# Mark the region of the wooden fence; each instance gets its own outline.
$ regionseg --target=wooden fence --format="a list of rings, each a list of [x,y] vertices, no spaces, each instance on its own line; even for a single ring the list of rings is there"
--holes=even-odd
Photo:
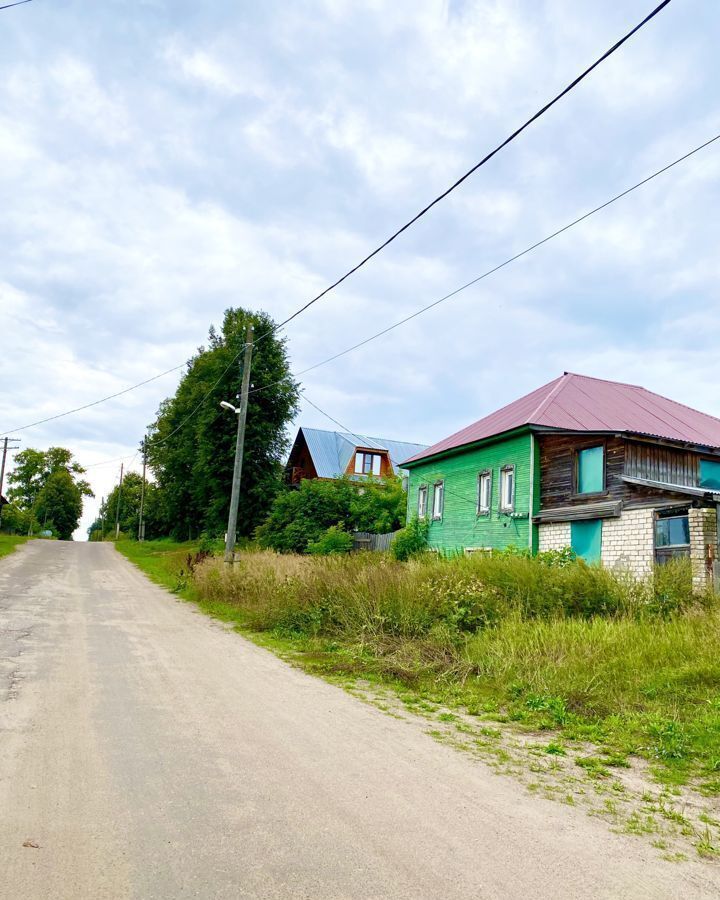
[[[384,534],[376,534],[364,532],[352,532],[353,542],[353,550],[385,551],[389,550],[392,540],[397,532],[393,532]]]

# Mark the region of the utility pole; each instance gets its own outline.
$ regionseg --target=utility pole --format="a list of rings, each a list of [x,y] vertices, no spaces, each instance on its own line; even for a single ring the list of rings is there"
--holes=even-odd
[[[1,497],[3,488],[7,454],[9,450],[17,449],[19,443],[19,439],[4,437],[3,441],[2,460],[0,466],[0,495]],[[0,524],[1,526],[2,514],[2,502],[0,502]]]
[[[232,488],[225,551],[225,563],[232,565],[234,560],[234,551],[237,527],[237,521],[243,458],[246,420],[247,414],[253,344],[253,326],[248,324],[242,373],[241,403],[239,411]]]
[[[121,463],[120,477],[117,502],[116,507],[115,530],[115,538],[118,540],[120,528],[120,512],[123,477],[123,471],[124,463]]]
[[[147,461],[146,446],[146,439],[143,439],[142,446],[143,460],[142,479],[140,505],[139,513],[138,536],[138,541],[144,541],[145,531],[145,525],[143,520],[144,508],[144,500],[146,476],[146,465]]]
[[[105,512],[104,495],[101,499],[101,529],[102,527],[101,534],[101,541],[104,541],[105,523]]]

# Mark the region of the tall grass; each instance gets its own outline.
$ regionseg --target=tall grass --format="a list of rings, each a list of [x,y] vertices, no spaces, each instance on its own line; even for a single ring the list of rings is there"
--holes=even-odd
[[[566,736],[593,740],[617,753],[635,753],[667,765],[678,779],[701,773],[707,790],[720,791],[720,716],[720,614],[715,596],[692,593],[688,561],[675,561],[658,569],[653,578],[642,581],[595,566],[501,554],[445,560],[430,556],[403,563],[376,554],[324,557],[287,556],[265,551],[243,553],[233,569],[216,559],[205,560],[194,570],[193,583],[201,602],[232,605],[247,628],[289,638],[306,651],[310,666],[323,671],[395,679],[442,700],[535,727],[560,729]]]

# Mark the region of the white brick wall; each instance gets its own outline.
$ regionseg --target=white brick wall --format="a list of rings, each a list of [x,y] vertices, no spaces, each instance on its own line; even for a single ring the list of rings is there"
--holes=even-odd
[[[559,550],[570,546],[571,539],[570,534],[570,523],[548,523],[538,525],[538,548],[540,552],[552,550]]]
[[[627,510],[618,518],[603,519],[601,560],[604,565],[610,568],[629,572],[637,577],[646,577],[652,573],[654,558],[654,529],[652,509]],[[538,540],[540,551],[558,550],[571,545],[571,524],[567,522],[540,524]]]
[[[717,515],[715,509],[689,509],[690,552],[693,575],[693,587],[701,591],[712,581],[706,559],[708,545],[717,545],[718,540],[717,527]]]
[[[619,518],[611,518],[603,520],[602,546],[601,557],[602,563],[609,568],[628,572],[640,578],[646,577],[652,573],[654,562],[654,509],[636,509],[623,511]]]

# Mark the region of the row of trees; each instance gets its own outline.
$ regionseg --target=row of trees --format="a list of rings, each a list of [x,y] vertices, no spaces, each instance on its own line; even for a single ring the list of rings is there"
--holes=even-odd
[[[221,536],[226,529],[232,480],[236,429],[236,418],[219,407],[222,400],[238,402],[242,377],[241,363],[248,326],[252,325],[255,335],[238,524],[240,537],[256,537],[265,546],[284,551],[304,552],[317,543],[328,529],[388,532],[401,526],[405,517],[405,496],[398,480],[359,487],[354,481],[304,482],[299,490],[284,487],[283,462],[288,446],[287,427],[299,409],[299,387],[290,370],[286,342],[276,334],[274,323],[267,315],[238,308],[226,310],[220,331],[210,328],[207,343],[192,357],[174,395],[163,402],[144,442],[151,478],[143,485],[142,477],[132,472],[105,498],[88,534],[93,541],[115,536],[117,514],[121,533],[137,536],[142,492],[146,539],[168,536],[178,539]],[[83,498],[93,496],[82,469],[67,449],[51,448],[47,451],[27,450],[17,455],[9,492],[15,508],[5,512],[19,530],[38,525],[52,530],[57,536],[68,540],[80,521]],[[333,531],[330,542],[339,540]]]
[[[82,477],[86,472],[74,459],[71,451],[58,447],[52,447],[45,451],[29,448],[15,455],[15,468],[8,476],[8,497],[11,504],[2,511],[2,526],[5,531],[31,533],[43,530],[49,531],[61,539],[70,540],[79,523],[82,514],[83,498],[94,496],[88,482]]]

